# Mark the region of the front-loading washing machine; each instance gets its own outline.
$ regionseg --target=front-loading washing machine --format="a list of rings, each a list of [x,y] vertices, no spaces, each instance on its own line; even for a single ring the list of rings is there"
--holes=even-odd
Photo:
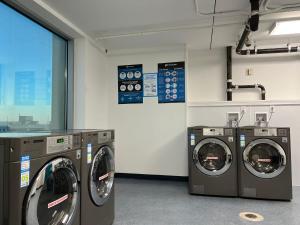
[[[237,196],[237,166],[236,143],[236,129],[233,128],[197,126],[188,128],[188,153],[189,175],[189,192],[192,194],[226,196]]]
[[[239,142],[239,148],[238,153],[239,161],[238,165],[239,193],[241,197],[266,199],[283,200],[292,200],[292,185],[291,162],[290,139],[290,128],[283,128],[241,127],[238,132]]]
[[[33,134],[27,133],[4,133],[0,135],[0,158],[2,158],[0,169],[1,179],[0,183],[1,203],[1,225],[80,225],[80,178],[81,156],[81,135],[56,135],[44,133]]]
[[[114,130],[88,131],[82,131],[82,177],[82,186],[81,209],[81,225],[109,225],[113,224],[115,212],[114,205],[114,175],[115,171],[114,154]]]

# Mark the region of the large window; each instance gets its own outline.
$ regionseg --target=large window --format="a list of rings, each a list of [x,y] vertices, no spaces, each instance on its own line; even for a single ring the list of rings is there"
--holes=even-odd
[[[67,41],[61,37],[48,30],[15,10],[4,3],[0,3],[0,131],[11,130],[38,130],[61,129],[66,127],[66,91],[67,69]]]

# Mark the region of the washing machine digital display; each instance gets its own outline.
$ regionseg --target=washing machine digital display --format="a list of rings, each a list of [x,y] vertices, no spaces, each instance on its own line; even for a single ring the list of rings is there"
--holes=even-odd
[[[91,197],[95,205],[99,206],[103,205],[109,198],[112,191],[114,179],[114,159],[112,150],[107,146],[100,148],[99,150],[94,157],[94,159],[91,167],[90,176],[90,185],[89,185]]]
[[[64,139],[62,138],[58,139],[57,138],[57,143],[64,143]]]
[[[33,181],[29,189],[24,204],[24,211],[25,219],[24,224],[28,225],[35,224],[44,224],[53,225],[60,224],[71,225],[73,222],[73,216],[79,200],[79,190],[76,172],[71,161],[66,158],[58,158],[45,165]]]

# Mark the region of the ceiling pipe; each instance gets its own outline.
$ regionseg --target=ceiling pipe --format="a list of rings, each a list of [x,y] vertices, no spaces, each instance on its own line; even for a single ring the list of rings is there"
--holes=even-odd
[[[240,54],[246,42],[246,41],[249,37],[251,30],[250,32],[249,20],[248,23],[246,25],[241,37],[239,42],[238,43],[236,50],[236,53],[239,54]]]
[[[251,8],[251,16],[249,20],[250,30],[252,31],[256,31],[258,30],[259,22],[259,11],[260,5],[259,0],[250,0]]]
[[[255,46],[254,49],[249,49],[243,50],[243,48],[249,38],[250,33],[254,31],[257,31],[259,24],[259,15],[256,10],[259,10],[259,3],[258,5],[259,0],[250,0],[251,6],[251,10],[253,14],[248,21],[236,48],[236,53],[240,55],[254,55],[264,54],[285,53],[289,53],[300,52],[300,46],[298,46],[292,47],[288,45],[287,47],[283,48],[275,48],[257,49]],[[268,2],[269,1],[263,1],[261,4]]]
[[[258,30],[259,22],[259,9],[260,5],[259,4],[259,0],[250,0],[251,8],[251,12],[252,16],[249,19],[246,25],[244,30],[237,47],[236,50],[236,51],[239,55],[241,51],[250,35],[251,31],[256,31]]]
[[[258,49],[254,48],[254,49],[241,50],[240,53],[240,55],[256,55],[267,54],[284,53],[293,53],[300,52],[300,46],[290,47],[289,45],[288,47],[282,48],[274,48]]]

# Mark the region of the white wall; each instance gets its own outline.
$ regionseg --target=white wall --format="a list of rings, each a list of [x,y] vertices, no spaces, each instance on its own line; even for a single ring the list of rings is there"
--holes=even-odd
[[[269,101],[261,106],[261,102],[249,104],[249,100],[255,100],[259,98],[259,93],[239,93],[234,95],[234,99],[248,100],[241,103],[231,103],[219,102],[225,99],[226,53],[224,48],[211,51],[189,51],[187,66],[188,98],[190,102],[207,102],[200,104],[157,104],[157,98],[144,98],[144,104],[124,105],[118,105],[118,85],[117,66],[129,64],[143,64],[145,73],[150,72],[157,72],[157,63],[187,60],[183,50],[170,50],[163,52],[139,53],[106,57],[86,39],[76,39],[75,44],[75,128],[112,128],[116,130],[116,171],[123,173],[187,176],[186,126],[199,125],[221,126],[226,125],[226,112],[240,111],[245,103],[247,112],[240,125],[248,125],[253,124],[255,112],[269,112],[269,105],[275,105],[275,113],[270,125],[275,126],[291,126],[293,173],[293,185],[300,185],[300,173],[298,169],[300,162],[300,154],[297,150],[300,125],[300,103],[284,101],[279,102]],[[300,83],[297,69],[299,65],[297,56],[281,58],[267,59],[250,59],[248,64],[244,59],[234,58],[233,73],[234,83],[257,82],[263,83],[271,94],[267,94],[268,98],[288,100],[300,99],[298,91]],[[284,91],[278,88],[278,84],[283,83],[283,77],[290,90]],[[250,65],[254,72],[253,77],[245,77],[245,71]]]
[[[74,56],[75,54],[74,64],[74,128],[88,128],[93,129],[99,128],[104,129],[108,128],[108,97],[107,74],[107,68],[108,64],[107,57],[102,53],[91,43],[85,38],[76,39],[74,45]]]
[[[233,84],[253,84],[260,83],[266,87],[266,100],[300,100],[300,54],[291,56],[284,54],[286,55],[274,56],[233,56]],[[221,48],[210,51],[196,50],[189,50],[188,53],[189,77],[188,75],[189,83],[188,96],[189,102],[206,101],[221,101],[226,100],[226,48]],[[260,100],[260,95],[259,91],[247,90],[242,91],[234,91],[233,96],[233,100],[242,101]],[[246,76],[246,71],[249,67],[253,70],[253,76]]]
[[[117,69],[118,65],[139,64],[143,64],[143,69],[144,73],[157,72],[157,64],[159,63],[185,60],[185,55],[184,51],[166,51],[166,52],[117,56],[113,56],[109,57],[110,68],[108,85],[109,91],[109,127],[116,129],[116,172],[125,173],[166,175],[183,176],[187,175],[186,131],[186,104],[182,103],[168,104],[158,104],[157,98],[144,98],[144,104],[118,105],[118,74]]]
[[[212,51],[206,50],[192,50],[188,51],[188,68],[189,72],[188,77],[188,102],[205,101],[221,101],[226,99],[226,48],[223,49],[217,49]]]
[[[265,105],[258,105],[262,103],[255,104],[255,102],[253,106],[246,106],[246,107],[241,104],[234,105],[232,106],[228,104],[222,106],[221,104],[217,106],[194,106],[188,108],[188,126],[204,125],[211,126],[226,126],[226,118],[227,112],[240,112],[242,107],[246,109],[246,113],[244,117],[241,121],[240,126],[253,125],[254,123],[255,112],[269,112],[270,108],[268,104],[273,105],[274,102],[269,102]],[[291,137],[292,165],[293,185],[300,186],[300,172],[299,168],[300,162],[300,152],[298,148],[300,145],[300,141],[299,137],[300,133],[300,103],[293,105],[275,105],[274,107],[275,111],[270,122],[270,126],[286,126],[291,128]]]

